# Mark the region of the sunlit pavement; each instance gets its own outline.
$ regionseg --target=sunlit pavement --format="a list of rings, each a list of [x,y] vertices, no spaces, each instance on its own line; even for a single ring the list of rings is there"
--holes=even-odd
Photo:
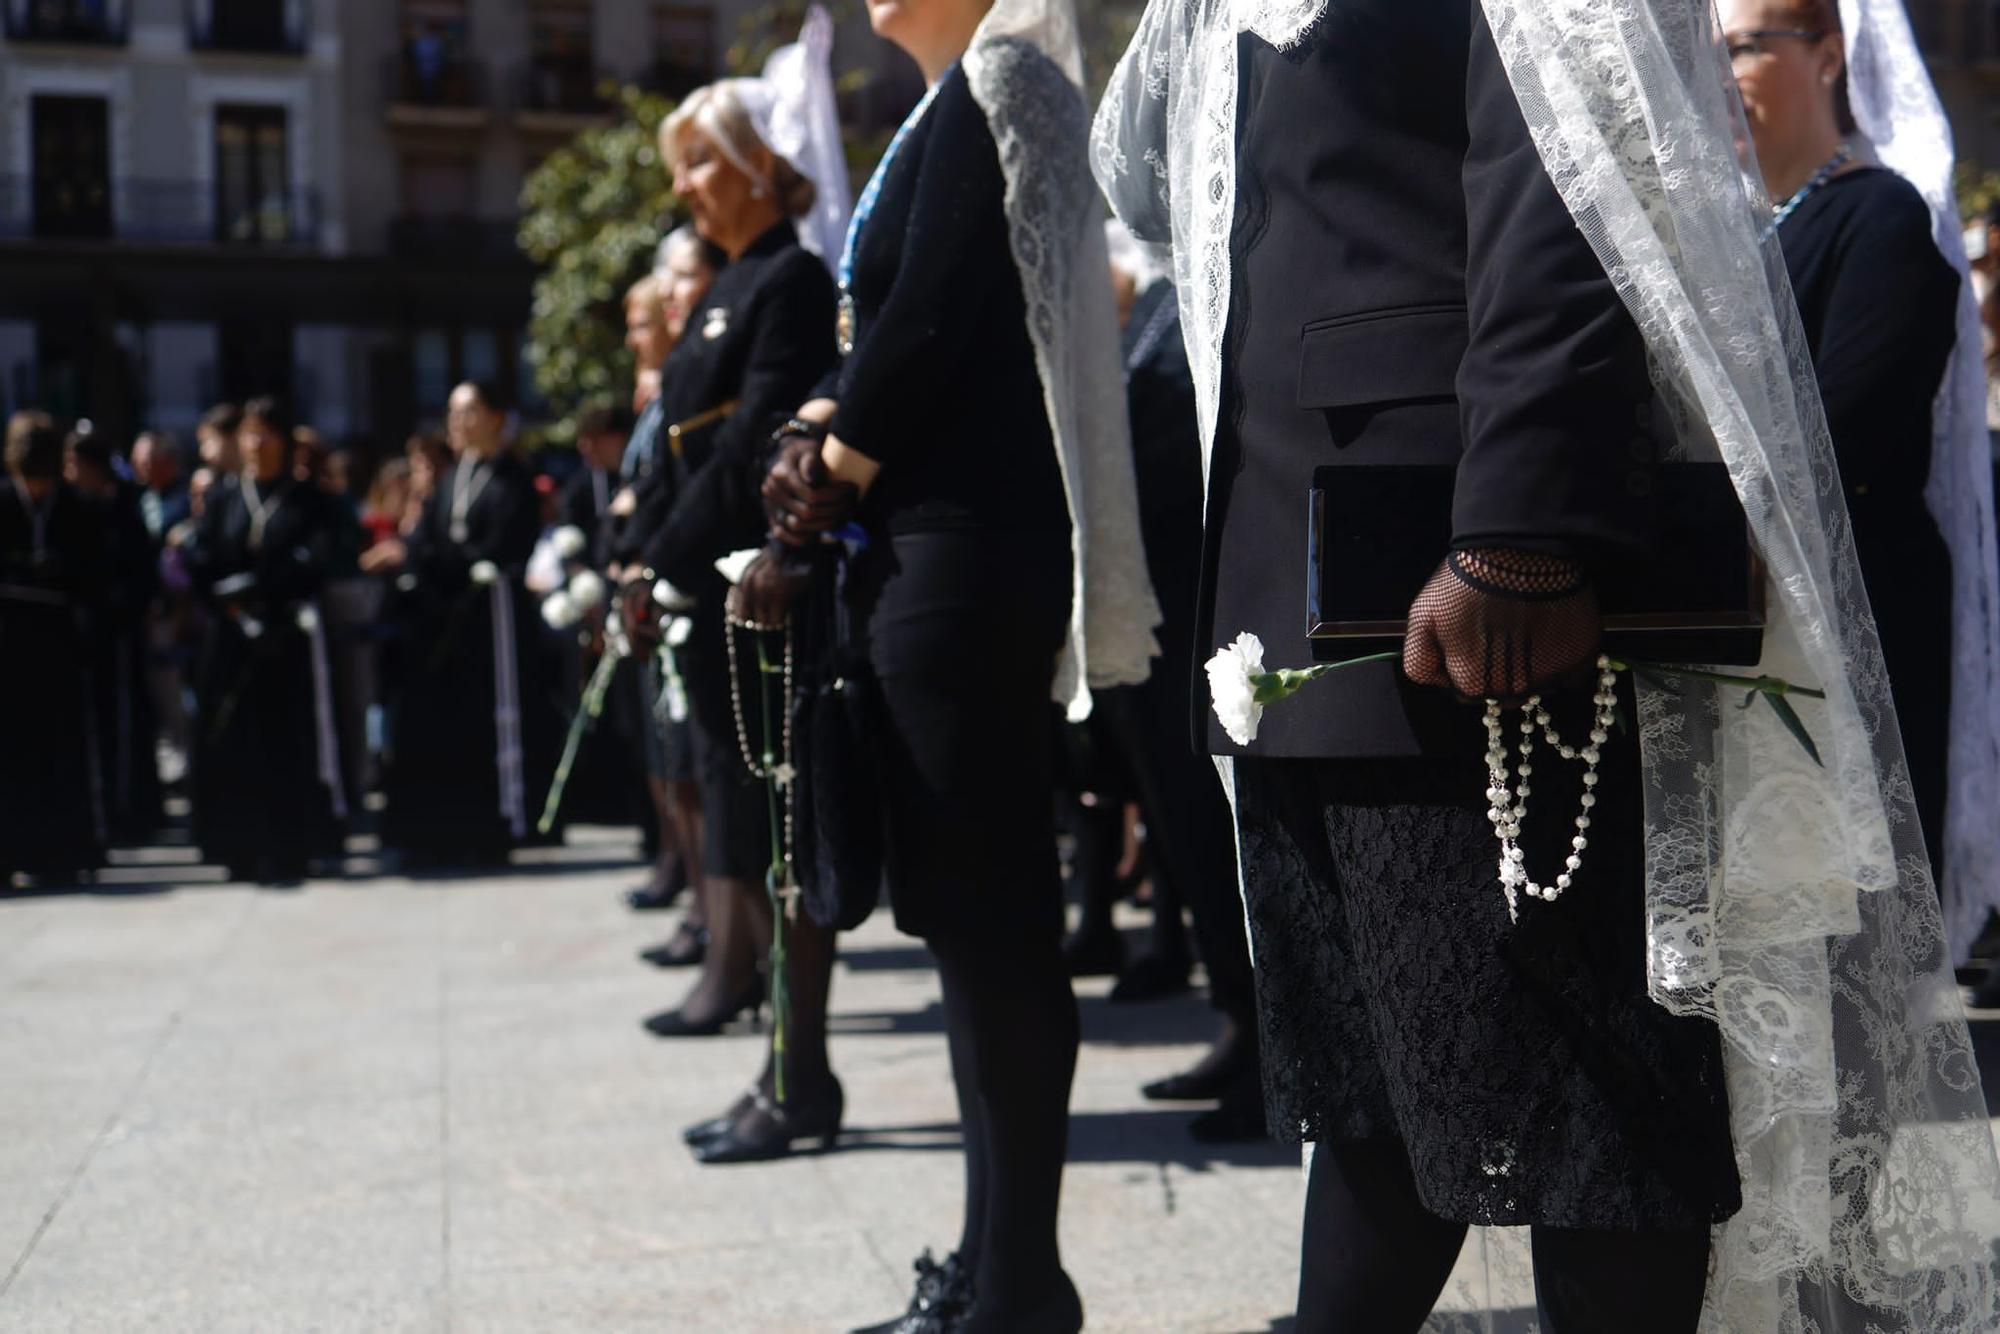
[[[699,1168],[680,1145],[678,1128],[726,1106],[758,1068],[762,1039],[747,1029],[715,1040],[656,1041],[637,1022],[678,1000],[688,979],[639,964],[635,952],[668,936],[677,915],[629,913],[620,895],[638,879],[628,842],[583,830],[568,849],[483,879],[351,879],[276,891],[216,883],[171,849],[144,855],[89,892],[0,897],[0,1330],[477,1330],[836,1331],[901,1310],[917,1252],[955,1243],[960,1169],[935,978],[919,948],[879,915],[849,939],[835,991],[835,1063],[847,1089],[849,1133],[841,1151],[755,1166]],[[1189,1112],[1144,1104],[1137,1086],[1197,1058],[1214,1020],[1198,999],[1112,1007],[1094,982],[1082,984],[1085,1035],[1064,1204],[1064,1251],[1097,1331],[1265,1331],[1292,1309],[1301,1182],[1296,1156],[1271,1144],[1204,1149],[1184,1133]]]

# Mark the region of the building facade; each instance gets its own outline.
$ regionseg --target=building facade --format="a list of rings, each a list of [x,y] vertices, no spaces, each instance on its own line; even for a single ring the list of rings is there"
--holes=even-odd
[[[607,78],[684,90],[717,74],[746,0],[661,4],[635,0],[0,0],[0,408],[44,407],[64,417],[90,416],[117,438],[143,425],[186,432],[209,402],[283,391],[327,437],[393,446],[413,425],[438,416],[451,383],[489,376],[526,388],[520,352],[533,274],[513,244],[522,178],[545,155],[606,114],[600,91]]]

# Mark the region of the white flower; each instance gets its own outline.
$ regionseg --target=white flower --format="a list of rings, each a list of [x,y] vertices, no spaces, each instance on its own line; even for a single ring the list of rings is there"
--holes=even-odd
[[[580,611],[588,612],[604,604],[608,596],[608,588],[604,579],[594,571],[586,569],[578,572],[570,579],[567,590],[569,597]]]
[[[715,567],[731,585],[739,583],[744,573],[753,560],[761,553],[759,547],[737,551],[715,562]]]
[[[318,629],[320,622],[319,612],[313,607],[308,605],[300,607],[295,614],[295,622],[297,629],[306,634],[312,634]]]
[[[496,564],[489,560],[482,560],[472,565],[469,574],[472,583],[479,586],[490,586],[499,582],[500,573]]]
[[[655,603],[665,610],[672,612],[690,612],[696,605],[695,601],[665,578],[657,580],[653,590],[653,596]]]
[[[551,536],[551,543],[558,557],[566,561],[576,559],[582,556],[587,548],[587,538],[580,528],[574,525],[565,525],[556,529]]]
[[[693,629],[693,620],[685,616],[675,616],[665,623],[663,632],[665,644],[671,648],[677,648],[685,644],[691,636]]]
[[[544,621],[551,629],[559,631],[567,629],[577,624],[581,616],[581,610],[568,592],[559,590],[544,600],[541,607],[541,614]]]
[[[1229,645],[1217,651],[1204,665],[1210,684],[1213,709],[1225,732],[1238,746],[1247,746],[1255,739],[1264,708],[1256,699],[1256,688],[1250,678],[1264,672],[1263,658],[1264,646],[1256,635],[1244,631]]]

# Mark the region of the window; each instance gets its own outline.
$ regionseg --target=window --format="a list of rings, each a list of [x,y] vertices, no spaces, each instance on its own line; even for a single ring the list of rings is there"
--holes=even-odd
[[[593,58],[591,13],[587,0],[539,0],[530,10],[530,59],[526,103],[533,109],[564,111],[591,110],[597,106],[595,63]]]
[[[403,212],[409,216],[431,218],[463,218],[476,213],[476,165],[472,158],[413,156],[403,161]]]
[[[711,81],[714,75],[714,55],[715,43],[713,13],[710,9],[684,5],[660,5],[654,9],[654,60],[650,81],[657,90],[670,96],[679,97]]]
[[[36,96],[31,102],[32,176],[34,234],[42,238],[108,238],[112,230],[108,105],[106,99],[94,97]]]
[[[284,108],[219,104],[215,110],[216,194],[216,238],[222,242],[250,244],[283,242],[292,239],[293,223],[287,180],[287,126]]]
[[[112,12],[111,0],[29,0],[23,9],[7,8],[7,35],[19,39],[88,43],[114,43],[123,41],[126,26]]]
[[[207,46],[221,50],[281,52],[294,49],[300,44],[287,21],[285,0],[210,0],[210,17]]]
[[[402,9],[402,97],[424,105],[466,106],[474,103],[476,91],[468,59],[469,33],[465,0],[405,0]]]

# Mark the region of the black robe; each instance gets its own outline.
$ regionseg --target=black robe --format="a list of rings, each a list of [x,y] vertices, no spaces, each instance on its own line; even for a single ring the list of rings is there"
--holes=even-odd
[[[21,488],[0,477],[0,697],[9,709],[4,738],[0,740],[0,892],[15,870],[61,879],[98,866],[102,856],[104,820],[93,741],[96,723],[91,671],[91,639],[99,620],[106,582],[101,527],[88,505],[66,485],[59,485],[41,506],[31,507]],[[37,542],[35,509],[43,515]]]
[[[1833,179],[1803,202],[1778,231],[1824,403],[1850,517],[1857,556],[1879,632],[1924,834],[1940,877],[1946,807],[1952,665],[1952,572],[1950,552],[1924,498],[1932,461],[1933,405],[1955,343],[1959,279],[1932,239],[1930,210],[1913,186],[1885,168],[1861,168]]]
[[[139,488],[121,482],[110,496],[89,503],[104,531],[108,580],[103,632],[96,638],[94,670],[101,775],[108,827],[113,842],[128,846],[144,844],[159,828],[163,812],[155,748],[156,728],[151,695],[146,686],[147,615],[159,588],[158,545],[144,523]]]
[[[538,607],[521,582],[539,535],[538,501],[528,468],[510,452],[493,459],[481,485],[463,460],[446,473],[407,543],[409,556],[389,612],[396,622],[397,683],[385,784],[384,844],[429,861],[475,865],[503,860],[509,848],[527,839],[541,813],[556,744],[556,683],[546,661]],[[502,811],[493,593],[473,581],[472,570],[483,561],[497,566],[513,622],[511,644],[518,684],[522,795],[519,827]],[[451,533],[453,500],[462,485],[471,497],[464,510],[465,536],[457,541]]]
[[[341,845],[331,789],[323,780],[312,639],[300,618],[319,615],[318,603],[337,541],[336,522],[327,498],[318,488],[286,479],[262,499],[267,508],[260,539],[255,539],[252,507],[240,481],[232,479],[211,492],[187,555],[195,589],[210,611],[196,674],[197,715],[193,766],[194,834],[205,860],[226,866],[233,879],[296,879],[305,873],[309,859],[339,855]]]

